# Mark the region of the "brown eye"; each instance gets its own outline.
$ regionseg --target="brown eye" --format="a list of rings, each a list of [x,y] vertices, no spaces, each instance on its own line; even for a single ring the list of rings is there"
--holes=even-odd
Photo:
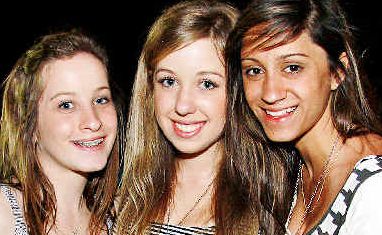
[[[285,68],[286,72],[291,73],[298,73],[301,69],[302,68],[298,65],[293,65],[295,64],[287,66],[286,70]]]
[[[254,68],[250,68],[245,70],[245,74],[251,76],[255,76],[262,73],[263,72],[261,68],[257,67],[252,67]]]

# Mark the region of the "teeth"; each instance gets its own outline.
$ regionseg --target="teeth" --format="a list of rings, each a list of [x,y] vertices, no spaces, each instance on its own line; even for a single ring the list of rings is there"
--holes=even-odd
[[[104,141],[104,138],[100,138],[102,139],[99,139],[91,141],[75,141],[76,144],[86,147],[93,147],[98,145]]]
[[[190,125],[191,124],[187,125],[183,124],[175,123],[175,126],[180,130],[184,132],[192,132],[196,130],[202,126],[204,124],[202,123],[201,123]]]
[[[273,111],[265,110],[266,114],[276,117],[282,116],[288,113],[290,113],[294,111],[297,107],[298,106],[293,106],[295,107],[292,107],[278,111]]]

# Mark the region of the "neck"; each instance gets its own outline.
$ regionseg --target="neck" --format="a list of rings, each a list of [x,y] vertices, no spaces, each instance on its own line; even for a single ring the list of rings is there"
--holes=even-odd
[[[200,179],[204,179],[208,181],[215,175],[219,166],[220,161],[222,157],[220,146],[216,144],[212,146],[207,150],[201,153],[193,154],[190,158],[190,154],[185,154],[179,155],[176,159],[176,171],[177,179],[179,182],[191,180],[196,180],[200,181]]]
[[[333,146],[339,137],[339,134],[336,130],[330,118],[330,115],[326,115],[324,114],[320,121],[316,125],[297,141],[295,146],[299,151],[303,159],[304,165],[306,167],[309,178],[313,178],[321,174],[323,168],[331,154]],[[338,140],[337,149],[340,144],[340,140]]]
[[[86,176],[72,171],[59,171],[56,169],[50,169],[48,170],[44,170],[49,180],[53,186],[56,198],[56,206],[57,210],[56,215],[55,226],[52,234],[82,234],[87,233],[91,214],[82,196],[87,180]]]

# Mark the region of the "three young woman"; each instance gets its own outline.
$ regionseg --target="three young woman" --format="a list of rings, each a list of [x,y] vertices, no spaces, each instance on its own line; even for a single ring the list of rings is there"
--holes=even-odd
[[[284,222],[290,234],[379,234],[382,209],[378,201],[382,193],[382,157],[382,141],[380,124],[368,104],[352,45],[352,37],[343,13],[335,1],[331,0],[255,0],[244,11],[230,37],[224,60],[225,42],[238,17],[237,10],[226,4],[213,1],[190,1],[177,4],[164,11],[151,28],[140,58],[128,115],[122,184],[117,202],[118,212],[115,228],[116,234],[281,234],[285,233]],[[97,234],[111,232],[107,224],[112,220],[113,197],[117,188],[118,160],[118,142],[116,142],[119,109],[113,104],[107,72],[107,59],[102,49],[89,38],[79,33],[65,33],[46,36],[19,59],[6,81],[1,122],[1,169],[0,226],[5,233],[14,234],[14,220],[18,234]],[[298,150],[301,158],[295,156],[292,146]],[[226,61],[228,66],[228,78],[225,69]]]

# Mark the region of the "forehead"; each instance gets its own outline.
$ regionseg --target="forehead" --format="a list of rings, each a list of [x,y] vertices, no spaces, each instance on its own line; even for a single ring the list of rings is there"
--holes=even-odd
[[[269,54],[273,54],[277,53],[286,54],[301,53],[309,55],[313,57],[316,56],[325,56],[322,58],[325,58],[326,51],[313,41],[309,33],[304,32],[291,39],[287,40],[289,36],[283,35],[278,36],[280,37],[270,38],[265,38],[267,41],[260,44],[256,41],[251,44],[249,43],[241,49],[241,54],[242,58],[249,57],[255,55]]]
[[[87,89],[91,88],[95,86],[106,85],[108,84],[107,73],[106,68],[102,62],[94,56],[90,54],[86,53],[80,53],[73,56],[60,59],[56,59],[48,62],[42,69],[41,74],[44,86],[44,92],[53,92],[57,90],[72,89],[80,90],[81,89]]]
[[[192,70],[202,70],[206,69],[221,70],[223,64],[221,56],[211,39],[207,38],[196,40],[196,41],[170,53],[158,62],[157,66],[157,70],[165,68],[173,70],[187,69]]]

